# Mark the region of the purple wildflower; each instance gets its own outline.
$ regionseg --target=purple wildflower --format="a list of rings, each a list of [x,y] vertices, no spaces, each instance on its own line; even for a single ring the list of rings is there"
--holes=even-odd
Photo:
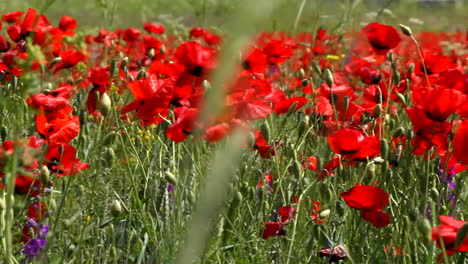
[[[23,252],[29,260],[32,260],[40,256],[47,243],[46,238],[50,230],[49,226],[45,225],[40,225],[37,230],[38,234],[38,237],[30,240],[25,246],[23,250]],[[38,224],[33,220],[31,218],[29,221],[33,226],[37,227]]]

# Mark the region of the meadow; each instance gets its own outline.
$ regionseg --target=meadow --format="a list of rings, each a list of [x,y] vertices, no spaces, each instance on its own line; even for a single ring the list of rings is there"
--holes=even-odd
[[[468,186],[466,182],[468,155],[468,50],[467,5],[461,1],[422,4],[415,1],[306,1],[267,0],[247,1],[186,0],[130,1],[104,0],[94,1],[48,0],[0,1],[0,259],[2,263],[372,263],[468,263]]]

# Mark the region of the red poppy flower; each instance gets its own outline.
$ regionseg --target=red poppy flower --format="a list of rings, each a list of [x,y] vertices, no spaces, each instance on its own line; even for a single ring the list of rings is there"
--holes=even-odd
[[[73,17],[67,16],[62,16],[60,21],[59,24],[58,28],[64,32],[65,32],[66,35],[73,35],[73,30],[77,27],[77,23],[75,19]]]
[[[448,257],[457,252],[468,252],[468,237],[465,238],[458,247],[455,247],[455,243],[457,235],[457,233],[461,227],[467,223],[467,222],[455,219],[449,216],[440,215],[439,219],[441,223],[437,226],[432,229],[432,240],[436,241],[437,247],[442,249],[441,240],[442,240]],[[442,252],[438,258],[440,262],[442,259]]]
[[[267,65],[267,58],[265,54],[259,49],[255,47],[243,61],[242,64],[242,68],[253,73],[263,73],[266,71]]]
[[[198,38],[203,36],[205,31],[205,29],[198,27],[194,27],[190,30],[189,35],[189,37],[192,38]]]
[[[388,204],[389,198],[387,193],[381,189],[375,186],[365,185],[361,185],[357,183],[355,186],[346,192],[343,192],[339,195],[344,199],[348,206],[363,211],[362,217],[365,220],[372,223],[376,227],[383,227],[387,226],[390,222],[390,218],[388,214],[381,209]]]
[[[157,124],[163,121],[162,117],[166,117],[169,109],[169,105],[173,95],[174,90],[175,78],[158,79],[153,74],[146,79],[133,82],[127,85],[134,96],[134,101],[122,108],[122,114],[135,110],[137,115],[141,120],[143,125]]]
[[[144,29],[149,33],[159,34],[163,34],[165,31],[165,27],[163,25],[159,24],[153,24],[149,22],[145,22],[147,23],[144,23]]]
[[[446,120],[451,114],[455,113],[462,104],[466,102],[466,96],[461,93],[460,91],[443,87],[444,86],[437,86],[433,88],[421,88],[413,92],[413,100],[415,104],[421,106],[424,110],[428,118],[435,121],[441,122]]]
[[[370,69],[367,67],[362,67],[359,71],[359,76],[362,82],[366,83],[367,84],[378,84],[381,80],[382,78],[380,74],[379,70],[374,70]]]
[[[389,50],[394,48],[398,45],[401,40],[399,34],[397,30],[391,26],[380,24],[376,22],[373,22],[364,27],[362,30],[366,35],[370,44],[377,52],[381,53],[385,53]]]
[[[10,44],[5,38],[3,35],[0,35],[0,52],[7,52],[10,48]]]
[[[20,11],[15,11],[13,12],[12,12],[2,15],[2,19],[4,22],[11,23],[19,23],[21,20],[22,16],[24,12]]]
[[[264,228],[262,235],[262,239],[266,239],[272,236],[283,236],[286,234],[284,228],[284,224],[281,222],[266,222]]]
[[[48,121],[48,115],[40,114],[35,116],[36,126],[36,131],[50,144],[65,144],[69,142],[78,135],[80,129],[80,125],[78,116],[68,116],[58,117]]]
[[[360,131],[352,129],[347,128],[343,128],[338,131],[327,137],[330,146],[333,151],[338,154],[344,155],[347,159],[352,160],[361,160],[379,155],[380,151],[380,141],[376,138],[372,136],[365,137]]]
[[[176,142],[181,142],[185,140],[188,136],[188,135],[192,134],[196,126],[196,122],[198,117],[199,111],[200,110],[196,108],[181,107],[173,109],[177,118],[176,122],[169,127],[166,133],[167,137]]]
[[[349,206],[358,210],[362,210],[366,211],[373,210],[377,210],[381,209],[387,205],[389,198],[387,193],[381,189],[375,186],[367,185],[361,185],[357,183],[354,187],[347,191],[340,194],[341,196]]]
[[[183,65],[191,76],[198,77],[204,76],[210,70],[214,67],[214,56],[215,52],[213,49],[204,47],[199,43],[191,41],[182,44],[178,47],[174,55],[177,63]]]
[[[285,45],[284,41],[278,40],[273,40],[268,43],[267,43],[263,49],[263,53],[267,56],[268,62],[271,64],[280,64],[291,57],[294,51],[294,50],[289,47]]]
[[[378,227],[384,227],[390,224],[390,216],[385,211],[381,210],[374,210],[370,211],[363,211],[362,216],[362,218],[371,223],[373,226]]]
[[[84,60],[85,56],[82,52],[78,51],[61,51],[60,54],[61,59],[54,67],[53,65],[54,70],[54,74],[55,73],[63,69],[65,69],[73,67],[79,63],[80,61]]]
[[[455,136],[453,140],[454,151],[453,152],[454,157],[463,164],[468,164],[468,139],[467,141],[468,135],[468,121],[463,121],[458,128],[456,132]]]
[[[69,176],[74,175],[81,171],[90,167],[90,165],[86,163],[80,162],[80,159],[76,159],[76,150],[73,146],[66,144],[59,144],[55,145],[49,145],[48,151],[45,157],[47,161],[44,164],[48,167],[51,172],[57,173],[57,177]]]
[[[291,219],[295,217],[296,211],[296,209],[290,205],[285,206],[281,207],[278,210],[278,214],[279,214],[281,218],[281,222],[286,222],[286,221]]]

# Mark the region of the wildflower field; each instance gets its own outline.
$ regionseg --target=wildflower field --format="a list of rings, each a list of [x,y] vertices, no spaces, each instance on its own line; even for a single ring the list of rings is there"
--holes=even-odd
[[[274,263],[468,263],[468,183],[468,23],[468,7],[462,2],[426,4],[413,1],[306,1],[267,0],[245,1],[188,0],[156,1],[146,7],[144,1],[75,1],[34,0],[8,2],[0,8],[0,263]]]

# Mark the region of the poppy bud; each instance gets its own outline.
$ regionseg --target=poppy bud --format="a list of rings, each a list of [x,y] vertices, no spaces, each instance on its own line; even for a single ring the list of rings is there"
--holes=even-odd
[[[412,208],[409,212],[408,214],[409,218],[412,222],[414,222],[418,219],[419,213],[418,209],[414,208]]]
[[[112,131],[106,135],[103,140],[103,144],[106,146],[111,145],[118,134],[116,131]]]
[[[349,96],[344,96],[344,100],[343,105],[344,113],[348,113],[347,112],[349,108],[350,99]]]
[[[128,70],[126,70],[126,76],[129,80],[130,82],[134,82],[135,80],[134,76],[132,75],[128,75]],[[127,69],[126,67],[125,69]]]
[[[326,69],[325,72],[325,81],[326,83],[330,88],[333,87],[334,82],[334,78],[332,72],[328,69]]]
[[[126,67],[128,62],[129,62],[129,58],[128,57],[124,57],[121,62],[121,65],[120,66],[122,70],[125,70]]]
[[[39,178],[42,184],[46,184],[49,183],[50,177],[50,172],[47,166],[46,167],[45,165],[40,168],[40,174]]]
[[[415,134],[413,130],[409,129],[406,134],[406,137],[410,140],[414,138]]]
[[[324,211],[320,212],[320,218],[327,218],[330,214],[331,211],[329,209],[325,209],[327,210],[322,210]]]
[[[99,106],[101,113],[105,116],[107,116],[111,109],[112,103],[110,98],[107,93],[103,93],[100,99],[100,106]]]
[[[380,117],[380,116],[382,112],[382,106],[381,104],[377,104],[374,108],[373,113],[373,117],[375,118]]]
[[[260,131],[262,135],[268,143],[270,141],[271,135],[271,130],[269,125],[267,121],[263,122],[260,128]]]
[[[391,62],[395,61],[394,60],[394,56],[393,52],[389,52],[388,55],[388,60]]]
[[[428,243],[431,241],[432,228],[430,223],[428,219],[424,216],[421,216],[417,221],[417,228],[419,232],[423,237],[425,242]]]
[[[304,79],[305,75],[305,72],[303,68],[300,69],[300,70],[296,72],[296,77],[299,79]]]
[[[431,188],[430,193],[430,194],[433,201],[437,202],[439,198],[439,194],[438,190],[435,187]]]
[[[298,129],[298,137],[302,137],[307,130],[308,128],[308,123],[309,117],[307,116],[305,116],[303,120],[299,122]]]
[[[6,208],[6,204],[4,198],[0,198],[0,211],[7,209]]]
[[[7,131],[5,126],[2,126],[0,129],[0,137],[2,141],[5,141],[7,137]]]
[[[147,78],[147,74],[146,71],[142,70],[140,70],[137,75],[136,79],[139,80],[146,78]]]
[[[399,127],[394,131],[392,136],[396,138],[399,137],[401,137],[405,135],[405,131],[403,127]]]
[[[111,77],[115,75],[116,71],[117,64],[117,60],[116,59],[112,59],[110,65],[110,71],[109,69],[110,75]]]
[[[401,30],[403,34],[405,34],[407,36],[411,37],[413,33],[412,32],[411,28],[405,25],[401,24],[399,24]]]
[[[51,68],[60,62],[62,59],[61,57],[57,57],[53,59],[49,64],[49,68]]]
[[[236,192],[234,196],[231,204],[231,208],[237,208],[239,206],[243,199],[242,193],[240,192]]]
[[[253,148],[255,145],[255,137],[254,132],[253,134],[252,132],[248,134],[247,140],[247,144],[249,148]]]
[[[458,248],[468,237],[468,223],[465,223],[457,232],[456,240],[455,241],[454,248]]]
[[[306,87],[309,83],[309,79],[303,79],[301,82],[301,86],[304,87]]]
[[[114,163],[115,157],[115,153],[113,148],[109,147],[107,148],[106,149],[104,155],[104,163],[105,167],[111,168],[113,163]]]
[[[109,207],[109,208],[111,212],[112,216],[116,217],[121,214],[122,210],[122,208],[120,202],[118,200],[114,200],[110,206]]]
[[[322,74],[322,70],[319,64],[315,61],[313,63],[313,67],[318,74],[320,75]]]
[[[387,158],[388,152],[388,144],[386,139],[382,139],[381,142],[381,155],[384,159]]]
[[[52,199],[48,202],[47,207],[48,208],[52,211],[55,211],[57,207],[56,201],[53,199]]]
[[[151,48],[149,52],[148,51],[148,56],[150,59],[154,59],[155,55],[155,51],[154,48]]]
[[[168,180],[168,182],[173,184],[176,185],[177,183],[177,179],[171,172],[167,171],[164,174],[164,176],[167,182]]]
[[[400,71],[395,71],[393,76],[394,82],[394,83],[398,85],[399,84],[401,80],[401,76],[399,72]]]
[[[410,63],[407,69],[407,71],[410,75],[411,74],[413,73],[415,68],[415,64],[414,63]]]
[[[396,92],[398,99],[402,102],[404,106],[407,106],[406,97],[405,99],[404,95],[398,92]]]
[[[211,88],[211,86],[208,80],[204,80],[202,83],[202,87],[207,91],[209,91]]]
[[[379,165],[384,163],[386,161],[381,157],[377,157],[373,159],[373,161],[375,164],[379,164]]]

